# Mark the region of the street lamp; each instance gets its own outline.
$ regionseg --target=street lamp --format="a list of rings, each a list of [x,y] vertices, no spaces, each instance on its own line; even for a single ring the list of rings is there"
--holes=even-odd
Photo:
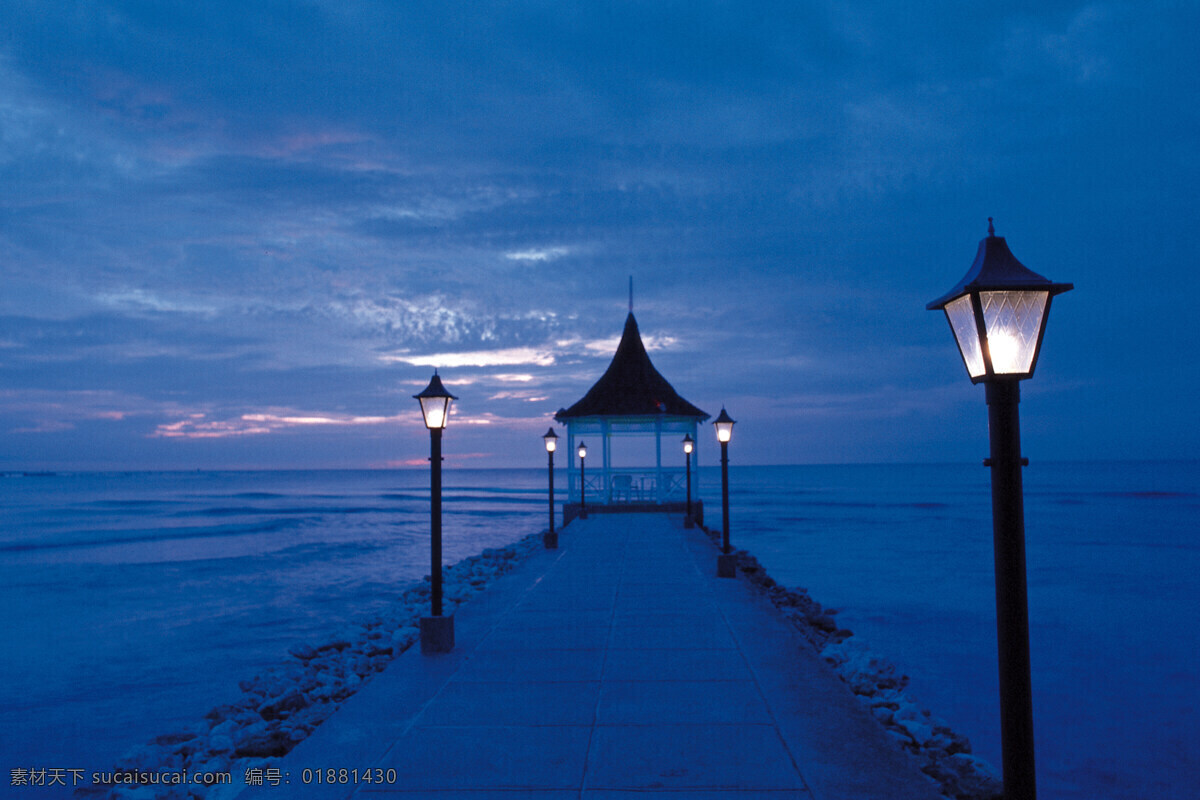
[[[581,505],[580,518],[587,518],[586,500],[585,463],[587,452],[586,444],[581,441],[577,450],[580,461],[580,476],[581,480],[580,491]]]
[[[692,515],[691,490],[691,457],[694,447],[694,440],[687,433],[682,441],[686,460],[686,505],[684,526],[689,529],[694,527],[694,521]]]
[[[544,537],[544,546],[548,549],[558,548],[558,537],[555,530],[554,509],[554,455],[558,438],[553,429],[549,428],[547,432],[543,437],[548,457],[549,479],[549,528]]]
[[[441,475],[441,447],[442,431],[446,426],[451,402],[458,398],[447,392],[436,371],[429,384],[421,393],[413,396],[419,401],[426,427],[430,430],[431,446],[431,556],[432,616],[420,618],[420,643],[422,654],[451,652],[454,645],[454,632],[453,617],[442,617]]]
[[[991,469],[1004,794],[1005,800],[1036,800],[1024,529],[1022,467],[1029,462],[1021,456],[1019,428],[1019,381],[1033,376],[1052,298],[1073,288],[1073,283],[1054,283],[1023,266],[1011,253],[1003,237],[996,237],[990,217],[987,237],[980,242],[975,260],[964,278],[946,294],[926,305],[928,310],[944,310],[972,383],[984,382],[989,415],[990,458],[983,463]]]
[[[720,414],[714,422],[714,426],[721,449],[722,501],[723,541],[722,552],[718,557],[718,577],[724,577],[731,578],[736,577],[736,557],[731,552],[729,538],[728,456],[728,444],[731,439],[733,427],[735,423],[723,406]]]

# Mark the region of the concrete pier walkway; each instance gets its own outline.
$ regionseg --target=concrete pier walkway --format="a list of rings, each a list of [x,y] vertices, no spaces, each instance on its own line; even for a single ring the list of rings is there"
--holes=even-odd
[[[401,656],[282,761],[283,786],[247,789],[240,797],[321,797],[538,798],[735,800],[745,798],[844,800],[931,800],[941,795],[771,604],[747,581],[716,578],[716,550],[700,530],[685,530],[676,514],[613,514],[577,520],[560,533],[560,549],[538,553],[457,612],[455,652],[423,657],[416,646]],[[304,770],[358,769],[360,782],[329,786]],[[367,767],[394,771],[395,783],[365,783],[360,776]]]

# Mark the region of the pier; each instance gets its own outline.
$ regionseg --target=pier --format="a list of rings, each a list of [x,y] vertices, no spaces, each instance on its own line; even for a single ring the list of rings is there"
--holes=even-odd
[[[456,612],[456,649],[444,655],[423,655],[415,647],[403,654],[280,762],[279,786],[247,787],[240,798],[486,798],[639,798],[870,800],[933,800],[941,795],[787,620],[747,580],[715,577],[716,548],[700,529],[685,529],[679,515],[612,513],[575,520],[561,532],[559,549],[541,551]]]

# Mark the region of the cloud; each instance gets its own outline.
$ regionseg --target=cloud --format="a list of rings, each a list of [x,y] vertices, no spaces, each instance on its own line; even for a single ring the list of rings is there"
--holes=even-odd
[[[571,253],[570,248],[564,247],[546,247],[516,251],[505,253],[505,258],[516,261],[543,262],[553,261],[564,257]]]
[[[583,349],[591,353],[611,355],[617,351],[621,338],[618,336],[582,342]],[[674,346],[679,340],[675,337],[667,335],[662,336],[646,335],[642,334],[641,339],[646,351],[663,350]],[[559,343],[565,346],[579,344],[578,340]]]
[[[1005,67],[1012,73],[1024,76],[1054,74],[1071,83],[1082,85],[1108,80],[1114,76],[1114,65],[1110,55],[1123,35],[1115,29],[1119,23],[1114,8],[1106,4],[1092,4],[1081,8],[1061,29],[1041,21],[1026,20],[1011,26],[1003,45]]]
[[[545,402],[550,399],[543,394],[532,390],[516,391],[507,390],[494,393],[489,397],[489,401],[502,400],[518,400],[528,402]]]
[[[425,355],[387,354],[380,356],[381,361],[407,363],[416,366],[429,366],[437,368],[509,366],[518,365],[552,366],[556,360],[554,354],[545,349],[529,347],[517,347],[483,351],[438,353]]]
[[[412,424],[419,420],[419,411],[389,416],[351,415],[316,412],[273,411],[245,413],[231,418],[213,419],[206,413],[192,413],[181,419],[157,425],[151,436],[156,438],[209,439],[271,434],[291,430],[318,427],[352,427],[394,424]]]
[[[218,305],[182,298],[170,299],[145,289],[125,289],[100,293],[96,298],[100,303],[120,310],[138,312],[149,311],[153,312],[195,314],[205,316],[215,315],[219,310]]]
[[[22,434],[60,432],[74,429],[81,423],[90,421],[119,422],[131,417],[154,413],[156,406],[142,398],[120,391],[87,389],[66,390],[30,389],[0,389],[0,415],[20,421],[9,432]]]

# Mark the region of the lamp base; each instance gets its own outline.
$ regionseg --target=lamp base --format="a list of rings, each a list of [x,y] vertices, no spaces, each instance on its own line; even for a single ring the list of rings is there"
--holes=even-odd
[[[558,532],[547,532],[542,535],[545,549],[557,549],[558,545]]]
[[[719,554],[717,561],[717,577],[724,578],[736,578],[737,574],[736,559],[736,555],[732,553],[728,554]]]
[[[451,652],[454,647],[454,616],[432,616],[420,618],[419,626],[420,634],[420,648],[423,655],[446,653]]]

